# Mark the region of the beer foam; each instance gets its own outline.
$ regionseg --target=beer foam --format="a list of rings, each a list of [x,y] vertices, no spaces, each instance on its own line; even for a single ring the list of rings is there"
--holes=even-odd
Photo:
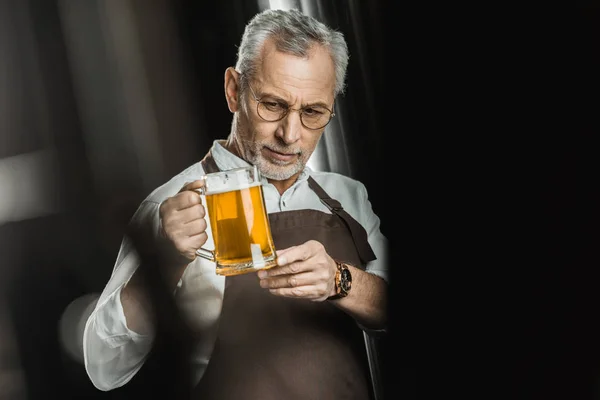
[[[212,176],[208,175],[208,182],[207,186],[208,190],[208,194],[214,194],[237,190],[245,189],[261,185],[260,180],[253,181],[249,176],[246,169],[238,169],[236,170],[224,171],[218,174]]]

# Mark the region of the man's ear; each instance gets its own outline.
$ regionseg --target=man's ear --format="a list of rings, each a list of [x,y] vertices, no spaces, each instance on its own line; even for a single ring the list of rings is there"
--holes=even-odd
[[[224,83],[225,95],[229,110],[233,113],[239,110],[239,106],[238,98],[239,92],[239,73],[232,67],[228,67],[225,72]]]

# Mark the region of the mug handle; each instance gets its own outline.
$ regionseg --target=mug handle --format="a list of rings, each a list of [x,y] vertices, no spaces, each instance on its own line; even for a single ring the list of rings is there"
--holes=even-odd
[[[215,253],[214,255],[214,250],[210,250],[202,248],[197,249],[195,254],[207,260],[214,262],[216,262]],[[205,186],[202,187],[194,190],[196,191],[201,195],[206,195]],[[200,180],[205,180],[207,176],[203,176]]]
[[[214,253],[214,250],[211,250],[205,249],[201,247],[202,248],[197,249],[195,254],[207,260],[214,262],[216,261]]]

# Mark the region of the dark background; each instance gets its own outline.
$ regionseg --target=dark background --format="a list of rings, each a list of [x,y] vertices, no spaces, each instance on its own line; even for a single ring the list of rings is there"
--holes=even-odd
[[[423,155],[434,162],[414,178],[414,187],[424,190],[418,210],[428,209],[429,229],[417,229],[430,240],[424,246],[409,238],[430,268],[417,274],[424,289],[417,297],[415,333],[422,336],[414,356],[419,362],[419,397],[429,398],[430,392],[476,398],[529,399],[599,399],[600,346],[599,299],[599,239],[598,132],[599,8],[594,4],[578,7],[510,7],[462,8],[426,13],[411,26],[433,27],[415,45],[416,77],[427,83],[421,88],[410,85],[409,93],[427,101],[409,106],[410,121],[425,119],[429,137],[407,138],[408,143],[424,150],[410,156],[411,163]]]

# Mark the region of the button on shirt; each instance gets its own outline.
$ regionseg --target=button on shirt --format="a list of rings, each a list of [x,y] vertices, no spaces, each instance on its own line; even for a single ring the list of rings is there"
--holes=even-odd
[[[128,328],[120,299],[121,290],[132,276],[139,264],[138,256],[126,237],[122,243],[110,278],[84,328],[83,345],[85,368],[93,384],[100,390],[110,390],[124,385],[138,372],[152,346],[153,334],[140,335]],[[387,240],[380,231],[380,220],[373,212],[364,184],[350,178],[336,173],[314,171],[306,166],[296,182],[281,195],[274,186],[263,179],[263,191],[267,213],[293,210],[310,209],[331,213],[309,186],[307,179],[310,175],[333,198],[339,201],[347,212],[364,227],[368,235],[368,240],[377,258],[366,265],[365,271],[388,280]],[[174,293],[177,303],[191,325],[199,332],[192,363],[195,382],[199,381],[207,366],[213,349],[217,331],[217,323],[221,309],[224,289],[225,277],[216,275],[214,262],[197,257],[186,269]],[[132,220],[151,226],[156,236],[160,230],[159,210],[161,202],[176,194],[185,184],[201,178],[204,174],[201,164],[197,162],[154,191],[141,203]],[[248,166],[247,162],[234,155],[223,147],[223,141],[215,141],[211,149],[212,155],[219,169],[226,170]],[[210,227],[207,223],[208,239],[203,248],[214,249]]]

